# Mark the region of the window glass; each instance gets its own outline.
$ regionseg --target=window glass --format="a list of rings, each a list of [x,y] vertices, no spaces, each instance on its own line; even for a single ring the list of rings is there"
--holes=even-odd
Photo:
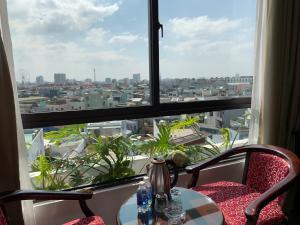
[[[113,121],[53,127],[48,127],[25,130],[25,136],[31,179],[35,189],[62,189],[87,184],[108,182],[145,173],[145,166],[149,158],[157,156],[168,158],[172,158],[179,167],[204,160],[237,145],[245,145],[248,141],[250,114],[248,109],[237,109],[207,113],[132,120]]]
[[[36,0],[9,0],[8,8],[18,90],[21,113],[58,112],[64,111],[137,106],[148,105],[150,97],[149,88],[148,43],[148,17],[147,0],[120,1],[116,0],[48,0],[44,1]]]
[[[226,1],[220,0],[190,0],[186,1],[176,0],[159,1],[159,16],[160,21],[164,26],[164,35],[160,42],[160,98],[162,103],[175,102],[185,102],[206,100],[223,99],[230,97],[251,96],[253,80],[254,56],[254,37],[256,14],[256,0],[230,0]]]

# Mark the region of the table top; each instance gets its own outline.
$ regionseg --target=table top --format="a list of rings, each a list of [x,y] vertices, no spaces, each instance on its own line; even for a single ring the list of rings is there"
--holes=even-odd
[[[213,200],[208,197],[190,189],[176,187],[177,190],[178,188],[181,192],[183,209],[185,210],[186,214],[186,219],[184,223],[186,225],[223,225],[223,217],[222,213],[218,207]],[[163,215],[155,215],[156,213],[151,211],[148,214],[138,215],[137,206],[136,194],[133,194],[127,201],[123,203],[119,211],[117,220],[119,225],[145,225],[143,224],[152,225],[167,225],[167,218]]]

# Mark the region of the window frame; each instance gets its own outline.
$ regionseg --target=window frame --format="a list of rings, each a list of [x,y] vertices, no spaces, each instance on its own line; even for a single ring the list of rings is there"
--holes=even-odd
[[[22,114],[22,120],[24,129],[41,127],[65,125],[80,123],[97,122],[131,119],[147,118],[154,117],[176,115],[183,114],[207,112],[251,107],[251,97],[226,97],[226,99],[211,100],[177,103],[160,103],[159,53],[159,31],[161,27],[159,20],[159,9],[158,0],[148,0],[148,25],[149,47],[149,86],[151,99],[149,104],[151,105],[134,107],[110,108],[87,110],[72,111]]]

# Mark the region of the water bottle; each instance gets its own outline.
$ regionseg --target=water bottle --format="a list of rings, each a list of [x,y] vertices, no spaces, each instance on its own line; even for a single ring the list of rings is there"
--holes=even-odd
[[[145,181],[145,186],[147,190],[148,201],[148,205],[149,209],[150,210],[152,206],[152,187],[148,176],[144,176],[143,179],[144,183]]]
[[[137,190],[137,201],[138,213],[143,213],[147,212],[148,208],[148,195],[146,186],[144,181],[138,182],[139,186]]]

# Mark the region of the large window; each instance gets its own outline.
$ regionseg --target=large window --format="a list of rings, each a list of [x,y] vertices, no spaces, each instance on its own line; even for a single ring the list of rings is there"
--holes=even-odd
[[[153,156],[147,155],[147,143],[156,143],[160,129],[171,129],[169,140],[169,149],[158,153],[163,154],[184,145],[189,163],[201,160],[216,153],[213,149],[223,150],[231,146],[233,141],[240,144],[239,139],[247,139],[249,114],[246,109],[250,107],[253,78],[255,16],[256,12],[256,1],[220,0],[192,0],[186,1],[172,0],[134,0],[128,1],[106,0],[78,0],[68,1],[10,0],[8,4],[9,18],[13,48],[19,100],[25,132],[26,143],[33,182],[37,188],[55,189],[76,186],[80,184],[98,183],[135,175],[143,172],[142,161]],[[114,177],[105,176],[109,170],[110,159],[115,161],[116,153],[107,144],[120,145],[125,173]],[[46,184],[46,178],[41,178],[41,168],[48,169],[50,180],[55,171],[58,175],[56,184]],[[110,149],[106,154],[99,155],[95,148],[97,141],[102,143],[98,147]],[[174,120],[181,121],[180,132],[173,131]]]

